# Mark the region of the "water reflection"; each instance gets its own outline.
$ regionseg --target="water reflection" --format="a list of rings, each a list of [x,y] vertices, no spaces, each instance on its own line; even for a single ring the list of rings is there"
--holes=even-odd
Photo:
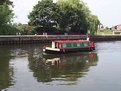
[[[38,50],[40,54],[41,49],[42,50],[41,48],[43,45],[42,46],[38,45],[11,45],[7,46],[0,46],[0,91],[3,89],[6,89],[10,87],[15,85],[17,80],[18,80],[16,77],[16,67],[15,69],[16,63],[18,60],[16,60],[16,58],[21,59],[23,57],[28,57],[28,55],[31,55],[31,51],[33,53],[37,50]],[[19,71],[18,69],[17,71]]]
[[[29,75],[28,79],[32,79],[33,78],[38,82],[44,83],[58,81],[59,83],[63,81],[66,82],[72,81],[71,82],[71,84],[76,84],[73,82],[77,82],[78,78],[85,76],[88,73],[90,65],[91,66],[96,66],[97,64],[98,58],[96,53],[82,53],[65,55],[53,56],[47,56],[43,57],[42,53],[42,49],[43,45],[20,45],[10,46],[10,45],[8,46],[0,47],[0,90],[6,90],[12,88],[14,89],[14,87],[19,88],[20,85],[24,84],[27,80],[23,80],[21,79],[26,79],[26,74],[28,77],[28,73]],[[25,72],[26,72],[25,76],[23,76],[21,75]],[[29,60],[24,60],[24,59],[28,59]],[[30,73],[32,74],[30,77]],[[18,86],[16,85],[19,84]],[[16,91],[15,89],[14,91]],[[24,68],[21,68],[22,67]]]
[[[7,88],[8,87],[13,85],[14,84],[13,77],[14,73],[13,68],[9,62],[11,58],[12,60],[12,56],[10,54],[10,50],[7,50],[3,47],[4,48],[0,47],[0,51],[1,49],[0,54],[0,90],[3,89]]]
[[[92,66],[96,66],[97,64],[98,58],[96,53],[90,52],[92,53],[81,53],[75,54],[61,55],[54,57],[56,56],[47,56],[43,57],[39,56],[40,57],[35,57],[29,56],[29,66],[32,71],[33,71],[33,75],[37,80],[39,82],[48,82],[60,80],[61,81],[77,81],[78,79],[79,78],[85,76],[89,70],[89,67]]]

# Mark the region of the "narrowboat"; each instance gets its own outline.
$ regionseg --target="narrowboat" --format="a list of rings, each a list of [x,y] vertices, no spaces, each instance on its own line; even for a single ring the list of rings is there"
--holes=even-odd
[[[68,53],[81,52],[91,51],[95,50],[95,47],[94,42],[92,42],[88,40],[55,40],[57,41],[52,41],[52,43],[50,47],[45,47],[43,48],[43,52],[46,54],[64,54]]]

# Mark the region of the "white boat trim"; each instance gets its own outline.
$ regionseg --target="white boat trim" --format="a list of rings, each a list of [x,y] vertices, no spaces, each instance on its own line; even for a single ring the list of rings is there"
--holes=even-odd
[[[56,48],[54,48],[46,47],[47,50],[58,51],[60,51],[60,49]]]

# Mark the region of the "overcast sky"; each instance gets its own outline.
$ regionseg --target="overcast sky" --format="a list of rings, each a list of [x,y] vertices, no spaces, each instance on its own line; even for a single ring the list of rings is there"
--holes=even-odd
[[[121,24],[121,0],[83,0],[86,4],[87,2],[87,5],[91,11],[93,13],[91,14],[97,15],[100,21],[104,26],[108,26],[109,27],[114,25]],[[19,22],[22,23],[27,23],[28,21],[27,15],[32,11],[33,6],[37,4],[38,2],[38,0],[10,0],[13,1],[14,6],[14,10],[13,8],[16,18],[15,17],[14,22],[19,23]]]

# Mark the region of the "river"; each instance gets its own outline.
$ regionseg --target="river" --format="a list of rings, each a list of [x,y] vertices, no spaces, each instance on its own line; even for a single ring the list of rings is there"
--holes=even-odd
[[[121,41],[111,41],[109,42],[97,42],[95,43],[96,49],[94,52],[87,52],[72,54],[63,55],[51,56],[43,57],[42,54],[42,50],[43,46],[48,45],[50,44],[45,44],[17,45],[0,46],[0,91],[53,91],[104,91],[121,91]]]

